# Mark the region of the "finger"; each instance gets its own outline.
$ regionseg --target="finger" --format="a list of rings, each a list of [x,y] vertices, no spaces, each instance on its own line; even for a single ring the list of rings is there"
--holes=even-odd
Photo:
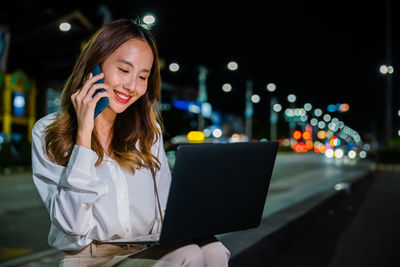
[[[105,74],[101,73],[95,76],[92,75],[92,73],[90,73],[90,77],[91,75],[92,77],[85,81],[84,85],[83,86],[80,90],[80,93],[85,96],[86,96],[89,90],[95,82],[103,78]]]
[[[75,110],[76,110],[77,101],[76,100],[77,95],[78,91],[76,91],[76,92],[72,94],[70,98]]]
[[[104,97],[109,97],[109,95],[107,91],[102,91],[104,92],[100,92],[93,98],[92,99],[89,103],[91,105],[95,106],[100,99]]]
[[[97,75],[93,76],[91,72],[90,74],[92,77],[88,80],[93,83],[94,83],[99,80],[103,78],[104,78],[104,73],[101,73]]]
[[[96,84],[92,85],[88,92],[86,96],[88,98],[92,98],[96,91],[101,89],[105,89],[106,90],[110,87],[105,84],[99,83],[100,84]]]
[[[79,92],[79,90],[76,91],[76,92],[72,94],[70,98],[73,103],[75,103],[77,95]]]

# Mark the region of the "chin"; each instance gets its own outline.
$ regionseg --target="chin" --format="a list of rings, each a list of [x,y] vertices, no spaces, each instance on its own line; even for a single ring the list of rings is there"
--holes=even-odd
[[[117,114],[123,113],[127,108],[113,108],[111,107],[110,109]]]
[[[134,102],[130,103],[129,103],[121,105],[122,104],[116,103],[110,103],[110,104],[109,108],[114,112],[117,114],[119,114],[123,112],[129,108],[133,103]]]

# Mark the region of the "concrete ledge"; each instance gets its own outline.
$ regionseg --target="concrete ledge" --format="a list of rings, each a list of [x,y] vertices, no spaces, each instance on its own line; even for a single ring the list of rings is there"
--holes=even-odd
[[[0,267],[13,266],[20,266],[24,264],[28,264],[30,262],[35,261],[49,257],[54,258],[55,256],[60,254],[61,252],[55,249],[50,249],[46,250],[23,256],[13,259],[0,263]],[[42,265],[41,263],[41,266],[59,266],[51,263],[46,265],[44,261]]]
[[[231,252],[230,267],[257,266],[267,266],[275,261],[285,248],[302,233],[307,229],[309,224],[317,219],[324,212],[332,206],[339,200],[346,197],[349,192],[344,190],[338,191],[333,189],[324,191],[287,208],[272,214],[262,220],[261,224],[258,228],[235,232],[228,234],[219,236],[219,238]],[[369,173],[353,181],[350,186],[350,191],[367,177],[371,177]]]

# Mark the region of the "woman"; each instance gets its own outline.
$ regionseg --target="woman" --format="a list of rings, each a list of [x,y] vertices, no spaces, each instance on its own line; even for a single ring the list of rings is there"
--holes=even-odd
[[[102,266],[107,263],[112,264],[129,256],[129,262],[124,263],[156,264],[168,263],[174,266],[228,266],[229,251],[216,239],[145,248],[135,245],[124,246],[104,244],[108,240],[131,237],[160,232],[162,214],[165,210],[171,176],[163,146],[161,121],[154,105],[160,97],[160,76],[156,43],[150,31],[128,19],[120,19],[105,25],[94,34],[80,54],[72,72],[63,89],[60,113],[49,114],[36,122],[32,132],[32,161],[34,182],[43,201],[50,214],[51,226],[48,241],[50,245],[67,253],[59,264],[63,266]],[[95,104],[103,97],[108,97],[109,105],[94,119]],[[103,73],[92,76],[91,71],[98,63]],[[95,92],[100,89],[106,89],[93,96]],[[103,79],[105,83],[95,83]]]

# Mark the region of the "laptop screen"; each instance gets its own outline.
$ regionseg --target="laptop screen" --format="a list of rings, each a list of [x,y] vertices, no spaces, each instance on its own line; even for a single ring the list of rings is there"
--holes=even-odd
[[[160,239],[160,242],[171,242],[189,240],[235,231],[257,227],[260,224],[278,147],[278,142],[248,142],[244,143],[210,144],[186,144],[178,147],[174,167],[172,173],[172,181],[167,203],[166,211]]]

